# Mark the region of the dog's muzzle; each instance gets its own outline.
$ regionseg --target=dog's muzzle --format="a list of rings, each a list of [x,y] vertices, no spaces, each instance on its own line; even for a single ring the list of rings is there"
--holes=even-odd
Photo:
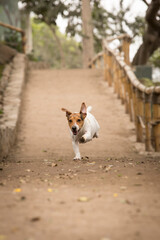
[[[78,134],[78,130],[76,126],[73,126],[72,129],[73,135],[77,135]]]

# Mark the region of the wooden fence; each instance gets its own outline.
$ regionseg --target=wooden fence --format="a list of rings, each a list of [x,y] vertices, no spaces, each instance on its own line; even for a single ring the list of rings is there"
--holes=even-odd
[[[22,43],[22,47],[24,54],[26,51],[26,43],[25,32],[20,28],[15,27],[11,25],[3,23],[4,22],[0,22],[0,26],[7,28],[20,33],[21,35]]]
[[[119,47],[115,50],[112,50],[109,45],[111,41],[115,40],[117,38],[111,38],[103,41],[103,52],[97,54],[93,60],[89,64],[89,68],[103,68],[104,72],[104,78],[108,83],[108,85],[114,87],[114,92],[117,93],[118,98],[121,99],[121,103],[125,105],[125,112],[129,114],[131,121],[134,121],[135,125],[137,142],[144,142],[146,151],[152,151],[153,149],[157,152],[160,152],[160,86],[151,87],[147,87],[140,83],[140,82],[135,75],[129,62],[129,51],[130,39],[128,35],[123,35],[118,38],[121,43]],[[116,50],[119,49],[119,51]]]

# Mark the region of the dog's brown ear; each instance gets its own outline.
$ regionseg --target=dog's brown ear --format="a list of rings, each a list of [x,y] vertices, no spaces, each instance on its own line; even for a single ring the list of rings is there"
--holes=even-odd
[[[87,114],[87,109],[85,104],[84,101],[81,105],[80,113],[82,117],[83,120],[86,116]]]
[[[66,109],[64,108],[60,109],[65,112],[66,112],[66,117],[68,118],[72,113]]]

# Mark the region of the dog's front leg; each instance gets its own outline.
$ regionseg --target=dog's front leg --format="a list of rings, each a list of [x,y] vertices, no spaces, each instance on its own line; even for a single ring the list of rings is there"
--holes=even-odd
[[[75,142],[73,139],[72,144],[75,155],[74,160],[76,160],[81,159],[80,152],[79,153],[79,148],[78,141]]]
[[[92,140],[92,136],[91,136],[90,132],[86,132],[82,137],[81,136],[80,143],[85,143]]]

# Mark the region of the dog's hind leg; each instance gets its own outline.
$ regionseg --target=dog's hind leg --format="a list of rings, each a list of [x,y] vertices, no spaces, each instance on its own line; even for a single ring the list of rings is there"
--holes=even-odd
[[[96,132],[93,137],[94,138],[98,138],[99,136],[100,135]]]

